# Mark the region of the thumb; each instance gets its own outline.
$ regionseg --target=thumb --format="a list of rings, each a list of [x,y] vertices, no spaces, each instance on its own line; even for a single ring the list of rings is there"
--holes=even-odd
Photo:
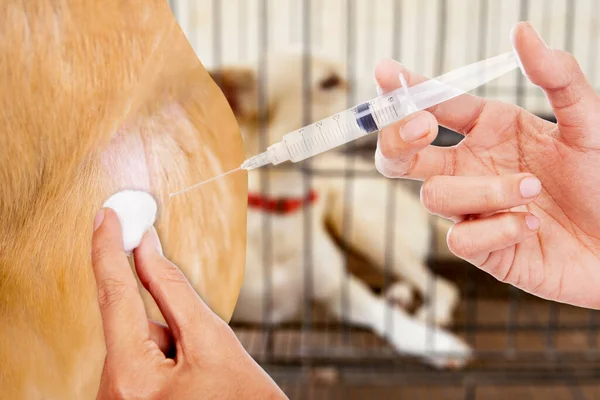
[[[92,239],[92,263],[98,291],[98,301],[101,314],[108,354],[120,357],[124,349],[132,349],[149,336],[147,318],[136,280],[127,258],[123,249],[123,244],[121,226],[117,215],[112,209],[106,208],[99,212],[94,221],[94,231]]]
[[[593,128],[597,128],[600,117],[600,99],[587,79],[575,58],[570,54],[562,51],[549,48],[531,25],[526,22],[520,22],[512,29],[511,38],[514,47],[520,59],[523,71],[532,83],[542,88],[548,98],[561,129],[561,137],[571,144],[586,147],[600,147],[600,135],[593,135]]]

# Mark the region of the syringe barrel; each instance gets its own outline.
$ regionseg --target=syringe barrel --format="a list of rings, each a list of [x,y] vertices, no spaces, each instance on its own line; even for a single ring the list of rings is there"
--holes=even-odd
[[[269,155],[270,160],[273,165],[277,165],[290,160],[291,158],[289,151],[284,141],[273,144],[268,147],[267,151]]]
[[[298,162],[322,153],[379,130],[401,119],[409,114],[405,96],[400,90],[396,90],[383,97],[378,98],[334,115],[286,135],[280,143],[284,143],[291,161]]]
[[[298,162],[322,153],[371,133],[378,131],[400,120],[415,111],[425,109],[463,94],[516,68],[518,64],[516,56],[510,52],[459,69],[412,87],[408,88],[402,76],[401,79],[405,86],[348,110],[339,113],[286,135],[281,142],[269,148],[268,157],[274,165],[288,160]]]

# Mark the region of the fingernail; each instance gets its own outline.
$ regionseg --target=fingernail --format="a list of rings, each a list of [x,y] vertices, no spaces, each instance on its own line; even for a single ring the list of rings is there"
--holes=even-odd
[[[160,255],[163,255],[163,252],[161,243],[159,237],[155,228],[151,227],[148,233],[149,238],[148,239],[152,245]]]
[[[523,198],[532,198],[536,196],[540,193],[542,187],[540,182],[537,178],[533,177],[529,177],[522,180],[520,184],[520,192]]]
[[[526,73],[519,54],[516,47],[516,29],[518,25],[519,24],[515,24],[512,28],[510,32],[510,39],[515,57],[516,57],[518,65],[523,75],[526,76]]]
[[[414,118],[406,123],[401,129],[400,132],[401,137],[407,142],[413,142],[418,140],[428,135],[429,129],[429,123],[423,118]]]
[[[105,212],[102,208],[101,210],[99,210],[95,217],[93,225],[93,230],[94,232],[99,228],[103,221],[105,217]]]
[[[524,67],[519,54],[513,44],[513,52],[517,61],[517,63],[521,72],[523,75],[523,76],[527,77],[527,75]]]
[[[383,94],[383,90],[379,85],[378,83],[376,87],[376,92],[378,96],[382,96]]]
[[[533,215],[529,215],[527,216],[526,217],[526,224],[530,230],[535,231],[537,231],[539,229],[540,223],[540,219]]]

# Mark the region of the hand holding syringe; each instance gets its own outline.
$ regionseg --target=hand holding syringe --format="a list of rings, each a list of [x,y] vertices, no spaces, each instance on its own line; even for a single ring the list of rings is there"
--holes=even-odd
[[[208,182],[239,170],[251,170],[270,164],[277,165],[286,161],[298,162],[322,153],[344,144],[380,130],[401,120],[411,113],[429,108],[468,92],[517,68],[518,62],[516,55],[511,52],[466,66],[409,88],[401,75],[402,88],[383,94],[374,99],[285,135],[281,141],[272,145],[264,152],[248,159],[239,168],[170,195],[178,195]]]

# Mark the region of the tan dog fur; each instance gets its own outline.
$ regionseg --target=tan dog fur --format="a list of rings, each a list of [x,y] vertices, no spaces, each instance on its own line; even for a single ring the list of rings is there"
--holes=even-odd
[[[166,1],[10,0],[4,3],[0,17],[0,254],[0,397],[7,399],[95,399],[105,351],[90,258],[92,223],[95,212],[110,195],[122,189],[148,190],[160,204],[157,228],[167,257],[180,266],[207,303],[225,320],[230,319],[242,280],[245,248],[247,182],[243,173],[170,200],[167,194],[239,165],[244,155],[236,121],[222,94],[198,60],[173,17]],[[157,318],[156,306],[146,297],[150,314]]]

